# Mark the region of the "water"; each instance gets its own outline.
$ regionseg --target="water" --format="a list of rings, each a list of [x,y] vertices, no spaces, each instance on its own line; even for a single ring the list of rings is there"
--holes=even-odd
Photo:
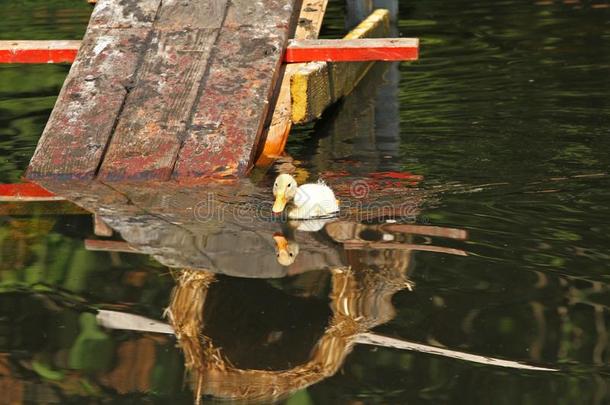
[[[94,239],[90,216],[68,204],[0,205],[0,388],[6,403],[192,403],[198,375],[204,392],[218,396],[245,394],[267,404],[271,377],[285,404],[455,403],[602,404],[610,397],[608,358],[608,234],[610,230],[609,127],[610,10],[606,2],[466,1],[401,1],[397,29],[400,35],[422,38],[421,62],[377,68],[352,96],[328,113],[322,122],[297,130],[288,143],[289,158],[270,171],[256,170],[251,179],[236,187],[215,190],[215,207],[234,209],[271,203],[270,187],[276,170],[291,170],[300,181],[324,178],[336,191],[345,209],[341,218],[318,233],[293,231],[264,216],[252,220],[248,210],[210,222],[205,190],[164,200],[167,190],[141,193],[129,211],[104,210],[104,217],[142,254],[85,250],[84,239]],[[0,66],[0,182],[17,182],[31,155],[68,68],[56,66]],[[80,38],[90,10],[86,2],[53,0],[46,2],[0,2],[0,39]],[[493,366],[434,354],[355,343],[363,332],[455,351],[556,369],[550,372]],[[99,309],[140,315],[166,322],[161,313],[168,307],[181,336],[180,348],[172,335],[102,328],[93,315]],[[274,231],[301,245],[294,266],[282,267],[275,261]],[[323,35],[336,38],[344,34],[343,2],[332,2]],[[264,278],[248,279],[166,267],[214,267],[218,271]],[[399,208],[399,224],[383,223],[391,208]],[[194,208],[200,220],[185,222]],[[201,342],[199,330],[210,338]]]

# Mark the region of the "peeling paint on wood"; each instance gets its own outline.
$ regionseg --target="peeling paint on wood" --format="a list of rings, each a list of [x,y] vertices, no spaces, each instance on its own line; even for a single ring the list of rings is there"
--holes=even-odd
[[[77,57],[64,84],[26,173],[26,178],[33,179],[52,177],[67,179],[90,179],[94,178],[128,91],[141,56],[145,48],[151,26],[160,0],[122,0],[118,2],[110,0],[99,0],[95,8]]]
[[[30,179],[53,176],[61,178],[71,178],[90,179],[94,177],[113,129],[116,118],[121,109],[148,33],[141,30],[124,29],[126,30],[108,30],[86,37],[68,77],[65,82],[26,173],[26,177]]]
[[[224,178],[245,175],[251,168],[278,77],[282,60],[282,53],[292,29],[292,15],[296,0],[268,0],[256,3],[248,0],[233,0],[230,6],[212,58],[210,70],[191,122],[190,130],[178,157],[173,175],[176,180],[204,177]]]
[[[181,142],[188,128],[188,124],[197,96],[200,84],[204,79],[209,61],[209,56],[221,26],[227,0],[210,2],[206,8],[198,2],[164,1],[159,13],[159,19],[155,22],[150,43],[134,84],[134,88],[128,96],[99,174],[101,179],[113,181],[122,180],[166,180],[170,178]],[[189,29],[174,30],[181,25],[182,19],[188,23]],[[210,4],[216,5],[211,10]]]
[[[100,0],[95,7],[87,33],[28,169],[27,177],[31,179],[90,180],[97,176],[106,181],[147,180],[168,180],[170,176],[187,182],[209,177],[239,176],[247,173],[256,153],[281,67],[283,51],[296,23],[293,11],[299,0],[211,0],[206,2],[190,0],[119,0]]]

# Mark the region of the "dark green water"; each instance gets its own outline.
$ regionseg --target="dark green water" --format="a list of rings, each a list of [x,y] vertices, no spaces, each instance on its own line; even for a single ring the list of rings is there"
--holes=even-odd
[[[421,61],[377,69],[358,90],[316,124],[296,131],[286,148],[298,173],[325,178],[338,189],[349,188],[354,181],[388,189],[393,199],[413,199],[408,192],[421,191],[412,220],[417,225],[457,228],[468,232],[468,240],[409,235],[397,241],[466,251],[467,256],[427,251],[341,251],[358,275],[352,299],[362,305],[356,311],[377,334],[432,346],[557,369],[551,372],[506,368],[411,351],[357,344],[337,365],[337,373],[319,371],[318,382],[280,400],[288,404],[400,404],[404,403],[539,404],[602,404],[610,402],[609,334],[610,184],[608,169],[610,162],[610,9],[607,2],[463,1],[401,1],[397,29],[400,35],[422,39]],[[0,202],[0,390],[3,403],[194,403],[182,352],[173,336],[104,329],[95,322],[96,309],[130,312],[161,320],[175,283],[167,268],[146,255],[86,251],[82,240],[93,237],[90,215],[79,215],[68,205],[30,205],[25,211]],[[306,362],[334,319],[337,277],[324,269],[269,281],[222,277],[209,288],[205,309],[206,335],[223,348],[234,366],[246,369],[283,370]],[[0,65],[0,182],[17,182],[36,145],[69,67]],[[0,39],[70,39],[82,36],[91,8],[83,1],[0,1]],[[343,2],[332,2],[323,35],[336,38],[344,33]],[[417,184],[409,184],[378,173],[411,173]],[[373,225],[359,236],[367,240],[379,238]],[[267,184],[273,175],[256,173]],[[408,290],[405,277],[414,285]]]

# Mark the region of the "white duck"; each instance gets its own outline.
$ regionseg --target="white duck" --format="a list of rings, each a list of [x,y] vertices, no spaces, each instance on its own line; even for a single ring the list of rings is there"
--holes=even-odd
[[[313,219],[327,216],[337,214],[339,210],[339,206],[332,189],[322,182],[305,184],[299,187],[295,179],[290,174],[280,174],[276,179],[274,184],[273,191],[275,198],[275,202],[272,209],[274,213],[279,214],[284,210],[289,202],[293,202],[288,207],[288,218],[293,219]]]

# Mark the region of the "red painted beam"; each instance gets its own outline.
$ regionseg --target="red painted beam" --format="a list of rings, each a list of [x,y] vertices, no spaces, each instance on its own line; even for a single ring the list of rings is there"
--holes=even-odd
[[[419,51],[419,40],[414,38],[385,38],[387,39],[321,40],[290,40],[285,55],[285,63],[300,63],[317,61],[338,62],[383,61],[410,61],[418,59]]]
[[[60,201],[65,200],[63,197],[59,197],[38,185],[34,183],[18,183],[14,184],[0,184],[0,202],[38,201],[42,202],[47,201]]]
[[[80,45],[80,41],[65,41],[0,41],[0,63],[32,64],[51,63],[70,63],[74,61]]]
[[[418,59],[419,49],[419,39],[405,38],[390,38],[388,39],[321,40],[291,40],[286,50],[284,62],[289,63],[300,63],[317,61],[338,62],[379,61],[409,61]],[[80,41],[0,41],[0,63],[70,63],[74,61],[80,45]]]

